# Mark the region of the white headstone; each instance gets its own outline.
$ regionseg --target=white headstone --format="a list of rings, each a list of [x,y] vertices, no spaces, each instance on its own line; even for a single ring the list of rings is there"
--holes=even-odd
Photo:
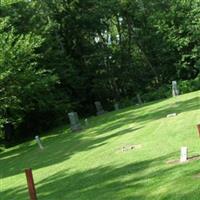
[[[174,97],[179,95],[179,90],[178,89],[177,82],[176,81],[172,81],[172,96]]]
[[[188,151],[187,147],[181,147],[181,153],[180,158],[180,162],[186,162],[188,158]]]
[[[39,137],[40,136],[35,136],[35,139],[40,149],[43,150],[44,148]]]

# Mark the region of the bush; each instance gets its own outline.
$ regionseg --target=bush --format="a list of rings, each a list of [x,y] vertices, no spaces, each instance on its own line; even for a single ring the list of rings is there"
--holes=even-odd
[[[150,92],[146,93],[143,96],[142,94],[142,99],[146,102],[157,100],[165,98],[170,97],[171,93],[171,86],[169,85],[165,85],[161,87],[156,90],[154,90]]]
[[[173,87],[169,84],[166,84],[159,88],[151,91],[142,95],[142,99],[146,102],[157,100],[170,97],[172,96],[171,87]],[[195,91],[200,90],[200,76],[197,77],[197,78],[193,80],[179,81],[178,80],[178,85],[180,92],[180,94],[184,94],[186,93]]]
[[[182,94],[195,91],[200,89],[200,77],[199,75],[196,79],[192,80],[188,80],[179,82],[179,86],[181,93]]]

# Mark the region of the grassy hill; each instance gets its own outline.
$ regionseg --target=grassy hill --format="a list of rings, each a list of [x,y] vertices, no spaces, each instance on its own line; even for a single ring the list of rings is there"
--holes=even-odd
[[[89,119],[89,127],[78,133],[71,133],[67,127],[62,127],[53,131],[46,136],[42,138],[45,149],[40,151],[34,141],[25,143],[0,153],[1,193],[0,200],[27,200],[28,198],[24,169],[32,167],[39,200],[141,200],[145,199],[152,200],[158,199],[167,200],[180,199],[199,200],[200,196],[200,160],[197,159],[200,154],[200,139],[197,133],[196,124],[200,122],[200,91],[196,92],[169,99],[140,106],[131,107],[97,117],[93,117]],[[181,164],[172,160],[178,160],[180,155],[180,149],[183,145],[188,147],[190,157],[198,156],[187,163]],[[175,117],[166,119],[166,115],[175,112],[179,115]]]

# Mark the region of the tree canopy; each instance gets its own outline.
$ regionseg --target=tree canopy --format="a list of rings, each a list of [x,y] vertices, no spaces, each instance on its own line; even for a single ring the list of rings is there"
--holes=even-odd
[[[138,93],[145,93],[157,89],[165,84],[169,84],[173,80],[189,80],[197,77],[200,69],[200,2],[196,0],[150,0],[100,0],[26,0],[22,1],[16,0],[5,0],[1,2],[0,11],[0,113],[0,126],[7,122],[12,122],[16,128],[32,131],[41,127],[46,128],[55,123],[66,119],[66,113],[72,110],[78,111],[82,116],[92,114],[94,110],[93,101],[100,100],[107,105],[125,98],[132,98]]]

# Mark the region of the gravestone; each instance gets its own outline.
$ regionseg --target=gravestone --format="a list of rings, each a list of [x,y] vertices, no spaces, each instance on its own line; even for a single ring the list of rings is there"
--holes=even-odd
[[[41,150],[45,149],[44,148],[39,137],[40,136],[35,136],[35,138],[36,142]]]
[[[180,162],[186,162],[188,158],[188,151],[187,147],[181,147],[181,153],[180,158]]]
[[[96,101],[95,104],[96,109],[97,111],[97,115],[105,114],[103,113],[105,112],[100,101]]]
[[[88,120],[86,117],[85,122],[85,126],[87,127],[89,125]]]
[[[167,117],[167,118],[176,117],[178,115],[175,113],[170,113],[172,114],[168,114]]]
[[[179,95],[179,90],[178,89],[177,82],[176,81],[172,81],[172,96],[175,97]]]
[[[14,127],[12,123],[10,122],[8,122],[4,124],[4,127],[5,139],[8,143],[9,142],[11,141],[14,135]]]
[[[72,113],[68,113],[69,121],[70,119],[71,130],[74,131],[78,131],[82,129],[81,125],[79,121],[78,114],[75,112],[70,112]]]
[[[115,111],[119,110],[119,104],[117,103],[114,104]]]
[[[138,102],[138,104],[142,104],[143,103],[141,98],[140,94],[138,94],[136,95]]]

